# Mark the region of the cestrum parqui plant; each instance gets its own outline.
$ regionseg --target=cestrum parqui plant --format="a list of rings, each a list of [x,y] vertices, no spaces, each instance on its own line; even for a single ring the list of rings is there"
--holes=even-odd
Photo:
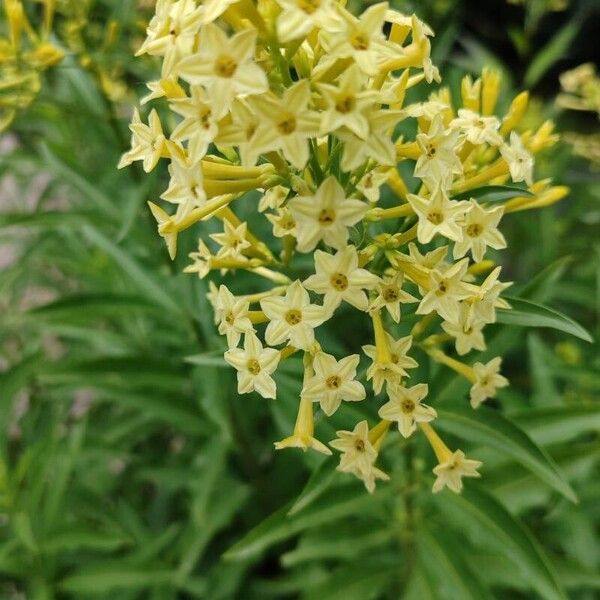
[[[459,98],[452,98],[430,58],[432,30],[416,16],[405,16],[380,2],[357,17],[336,1],[253,0],[158,0],[141,52],[163,59],[159,79],[147,83],[156,106],[144,122],[136,110],[131,126],[133,147],[122,157],[121,168],[139,160],[149,172],[162,160],[169,162],[171,180],[160,204],[149,203],[172,258],[176,255],[178,234],[204,220],[220,222],[223,232],[202,237],[186,271],[221,281],[218,288],[211,279],[209,295],[218,329],[228,342],[225,360],[237,370],[239,393],[256,392],[266,398],[277,398],[275,370],[295,352],[302,353],[304,374],[295,427],[288,437],[275,443],[276,449],[299,448],[331,455],[331,448],[341,451],[340,470],[361,478],[369,491],[388,476],[376,465],[386,437],[396,430],[402,438],[424,434],[437,458],[433,490],[462,490],[462,477],[478,477],[479,462],[448,448],[434,429],[437,415],[427,381],[407,380],[419,357],[455,371],[471,383],[470,402],[475,409],[509,383],[500,373],[501,356],[486,363],[461,359],[471,351],[485,349],[484,327],[496,321],[496,308],[510,308],[501,295],[510,284],[500,280],[501,268],[486,256],[508,244],[499,229],[504,215],[552,204],[566,195],[567,190],[533,178],[534,155],[556,141],[549,121],[535,131],[516,132],[529,101],[526,91],[515,97],[505,114],[496,114],[501,81],[498,72],[485,69],[479,78],[464,77]],[[356,343],[363,353],[340,356],[319,343],[319,330],[342,309],[350,323],[372,322],[373,337]],[[315,437],[315,413],[326,419],[349,404],[372,403],[381,420],[371,424],[365,418],[327,443]],[[502,203],[486,201],[485,186],[513,183],[524,190]],[[236,270],[252,273],[257,288],[250,294],[236,294]],[[428,100],[408,104],[407,91],[417,86],[432,86]],[[264,225],[251,227],[235,210],[245,202]]]

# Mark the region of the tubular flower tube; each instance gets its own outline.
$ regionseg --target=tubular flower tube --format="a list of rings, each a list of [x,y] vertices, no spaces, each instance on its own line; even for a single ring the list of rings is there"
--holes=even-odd
[[[501,73],[485,68],[480,78],[464,78],[458,99],[445,87],[433,89],[425,101],[408,103],[406,90],[440,83],[440,74],[430,59],[432,30],[414,15],[404,15],[380,2],[356,17],[339,2],[159,0],[140,53],[161,58],[163,67],[148,84],[150,112],[133,112],[132,145],[119,166],[139,160],[147,172],[168,161],[170,182],[159,201],[148,203],[173,259],[179,242],[202,233],[185,271],[210,280],[208,297],[215,311],[215,323],[226,344],[225,361],[237,371],[238,392],[278,398],[276,370],[298,351],[305,357],[294,431],[275,444],[277,449],[292,448],[331,453],[319,435],[320,419],[375,413],[363,408],[371,402],[381,420],[356,419],[328,445],[341,452],[339,470],[359,477],[370,492],[389,476],[375,464],[390,448],[383,444],[387,436],[426,436],[436,457],[434,493],[444,487],[459,493],[464,477],[477,477],[480,463],[448,448],[430,425],[438,418],[431,382],[421,380],[430,370],[418,367],[417,358],[458,373],[472,385],[465,402],[476,408],[509,382],[500,372],[501,356],[482,361],[469,353],[486,351],[485,327],[496,321],[496,310],[511,308],[501,296],[510,283],[501,281],[497,253],[508,245],[500,229],[506,215],[553,204],[567,195],[568,189],[534,177],[535,154],[556,142],[550,122],[531,132],[521,129],[529,95],[524,91],[510,103],[500,99]],[[340,356],[343,343],[331,344],[338,317],[373,333]],[[510,183],[508,200],[491,203],[485,193]],[[256,288],[235,293],[240,280],[256,283]],[[256,279],[230,277],[240,270],[255,274]],[[497,114],[497,106],[508,106],[506,114]],[[208,220],[219,229],[203,230]]]

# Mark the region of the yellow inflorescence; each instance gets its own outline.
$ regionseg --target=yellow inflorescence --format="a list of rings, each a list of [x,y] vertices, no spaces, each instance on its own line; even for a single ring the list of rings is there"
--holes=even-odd
[[[6,129],[14,119],[18,111],[28,107],[37,95],[41,86],[40,73],[46,69],[61,62],[64,57],[64,52],[49,41],[55,9],[55,1],[43,0],[43,23],[39,31],[35,31],[28,18],[22,0],[4,0],[4,16],[5,26],[0,38],[0,131]]]
[[[374,394],[385,393],[387,400],[379,409],[380,423],[359,422],[352,431],[340,431],[330,446],[341,451],[340,470],[358,475],[370,491],[386,474],[374,465],[391,423],[406,438],[422,430],[438,458],[434,492],[445,486],[460,492],[462,477],[477,476],[478,462],[448,448],[430,424],[438,414],[426,403],[427,383],[405,384],[408,371],[418,366],[411,349],[417,346],[438,363],[461,374],[471,383],[470,400],[474,409],[509,383],[500,373],[501,358],[471,365],[449,355],[453,344],[458,355],[485,348],[484,327],[496,320],[496,307],[510,308],[501,295],[507,286],[487,252],[507,247],[499,226],[504,214],[553,204],[566,194],[566,189],[533,179],[534,155],[557,141],[548,122],[535,131],[518,132],[529,100],[526,92],[515,97],[506,114],[496,114],[501,84],[498,72],[485,69],[480,79],[464,78],[458,99],[446,87],[434,90],[427,101],[408,104],[406,99],[409,88],[441,81],[430,57],[432,30],[415,16],[402,15],[384,3],[372,5],[358,18],[334,0],[159,0],[140,53],[161,57],[162,69],[145,101],[163,98],[171,114],[163,119],[154,108],[145,122],[136,110],[131,126],[132,148],[121,158],[121,168],[139,160],[149,172],[163,159],[169,161],[170,185],[160,198],[175,207],[170,212],[152,202],[150,206],[172,257],[176,254],[178,233],[210,217],[223,221],[223,232],[201,241],[186,270],[205,278],[210,272],[243,269],[271,282],[273,290],[244,296],[211,282],[210,298],[219,332],[227,338],[225,360],[237,370],[239,392],[276,398],[275,369],[296,350],[304,355],[304,379],[295,428],[276,448],[297,447],[330,454],[330,449],[314,437],[314,404],[329,417],[345,402],[366,402],[367,390],[357,377],[360,354],[337,358],[320,345],[318,331],[343,302],[372,320],[373,343],[361,347],[369,363],[367,377]],[[245,191],[261,191],[256,209],[266,217],[271,233],[260,240],[234,212],[241,203],[257,201]],[[486,202],[481,187],[521,182],[524,191],[503,204]],[[290,275],[296,253],[311,256],[315,273],[302,280]],[[409,304],[416,305],[417,321],[410,336],[398,337],[397,328]],[[381,189],[396,200],[379,207]]]

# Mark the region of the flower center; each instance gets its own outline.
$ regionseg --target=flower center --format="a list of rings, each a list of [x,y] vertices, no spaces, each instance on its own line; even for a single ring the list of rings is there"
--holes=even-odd
[[[211,114],[212,112],[210,108],[205,107],[200,110],[200,116],[201,126],[205,129],[209,129],[211,124],[210,121]]]
[[[426,153],[429,158],[430,158],[434,157],[437,151],[436,147],[432,144],[431,143],[426,145]]]
[[[358,51],[364,51],[368,49],[370,41],[368,36],[365,32],[361,31],[355,31],[350,38],[350,43],[353,48]]]
[[[253,375],[257,375],[261,372],[261,367],[257,359],[252,358],[254,359],[249,359],[247,363],[247,370]]]
[[[330,389],[338,389],[340,386],[342,382],[340,377],[336,375],[331,375],[333,376],[328,377],[326,381],[326,386]]]
[[[470,224],[466,229],[466,232],[469,237],[473,237],[474,238],[480,236],[483,232],[483,228],[480,224],[476,223],[472,223],[474,224]]]
[[[288,230],[292,230],[295,226],[296,225],[295,221],[291,215],[292,214],[288,214],[281,220],[280,225],[283,229]]]
[[[235,60],[231,57],[227,55],[220,55],[216,60],[214,66],[214,71],[217,76],[224,78],[229,78],[233,77],[238,66]]]
[[[298,0],[297,3],[298,8],[308,15],[311,15],[319,9],[321,5],[321,0]]]
[[[365,444],[363,440],[359,439],[357,440],[356,440],[354,445],[355,449],[359,452],[364,452],[365,450]]]
[[[441,224],[444,220],[443,214],[441,212],[437,211],[432,211],[427,214],[427,218],[432,224],[437,225]]]
[[[285,320],[289,325],[295,325],[299,324],[302,320],[302,312],[296,309],[292,309],[287,311],[285,315]]]
[[[443,279],[438,283],[438,287],[436,293],[439,296],[446,294],[449,288],[448,283],[445,279]]]
[[[319,214],[318,218],[318,222],[323,226],[327,226],[333,224],[335,220],[335,212],[330,209],[322,209]]]
[[[354,96],[346,95],[346,96],[339,98],[335,105],[335,108],[337,112],[344,114],[350,113],[354,110],[356,103]]]
[[[391,303],[397,301],[399,296],[398,292],[395,288],[391,287],[389,287],[384,289],[382,294],[384,299],[387,303]]]
[[[413,400],[407,398],[401,401],[401,409],[404,414],[410,414],[414,411],[415,407],[415,404]]]
[[[398,364],[399,360],[399,356],[397,354],[393,353],[391,353],[390,357],[392,365],[393,364]]]
[[[277,128],[281,134],[285,135],[289,135],[293,133],[296,129],[296,119],[294,115],[288,114],[281,119],[277,124]]]
[[[235,321],[235,317],[232,311],[228,311],[225,316],[225,321],[229,326],[233,325]]]
[[[336,273],[331,276],[331,283],[335,290],[342,292],[348,288],[348,280],[346,276],[342,273]]]

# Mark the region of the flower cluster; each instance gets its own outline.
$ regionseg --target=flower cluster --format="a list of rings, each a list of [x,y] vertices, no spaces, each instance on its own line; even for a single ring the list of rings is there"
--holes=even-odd
[[[144,103],[161,99],[167,119],[154,108],[145,121],[136,110],[131,124],[132,144],[119,166],[139,161],[149,173],[162,158],[169,161],[170,183],[161,198],[166,204],[149,203],[172,258],[176,255],[178,234],[201,221],[212,219],[222,223],[223,231],[201,239],[186,270],[202,277],[219,270],[223,275],[243,269],[271,286],[237,296],[228,285],[211,283],[209,295],[219,332],[228,340],[224,359],[237,371],[239,393],[256,392],[266,398],[277,398],[275,371],[295,351],[303,354],[304,375],[295,428],[290,436],[276,443],[278,449],[293,447],[331,454],[330,447],[341,452],[339,470],[357,475],[371,492],[377,479],[389,478],[376,464],[385,437],[395,427],[405,439],[422,431],[438,458],[434,488],[460,491],[462,478],[476,476],[480,463],[448,448],[431,426],[437,415],[426,382],[409,381],[409,371],[418,367],[415,350],[465,377],[471,383],[470,402],[475,409],[509,383],[500,373],[501,358],[469,364],[451,356],[453,346],[459,356],[485,348],[484,327],[496,320],[496,308],[509,306],[501,294],[510,284],[500,279],[501,268],[486,256],[508,245],[498,226],[505,214],[553,204],[565,195],[567,190],[533,178],[534,154],[556,142],[549,121],[535,131],[516,133],[529,100],[526,91],[515,97],[505,115],[495,114],[501,83],[499,73],[486,69],[478,79],[463,78],[459,99],[438,85],[425,102],[407,102],[412,87],[440,83],[440,75],[430,58],[432,30],[416,17],[391,10],[386,2],[372,5],[358,18],[334,0],[159,0],[139,54],[161,57],[161,78],[149,83]],[[353,311],[352,322],[370,321],[374,335],[358,354],[337,356],[319,343],[319,329],[341,309]],[[327,445],[314,437],[314,407],[331,417],[346,402],[370,402],[378,406],[380,421],[372,426],[364,419]],[[269,231],[259,238],[233,209],[243,201],[253,203]],[[511,181],[524,189],[503,203],[486,201],[485,189]],[[310,262],[309,275],[296,266],[301,255]],[[400,334],[409,313],[415,326]],[[365,381],[357,375],[361,361],[367,366]],[[260,190],[260,200],[247,191]]]
[[[4,37],[0,37],[0,77],[2,81],[2,89],[0,93],[0,131],[5,130],[11,123],[19,111],[30,105],[37,95],[41,87],[40,74],[46,69],[61,62],[64,57],[64,52],[49,40],[55,11],[55,2],[51,0],[41,0],[44,8],[43,23],[40,31],[36,31],[29,21],[22,0],[4,0]]]

